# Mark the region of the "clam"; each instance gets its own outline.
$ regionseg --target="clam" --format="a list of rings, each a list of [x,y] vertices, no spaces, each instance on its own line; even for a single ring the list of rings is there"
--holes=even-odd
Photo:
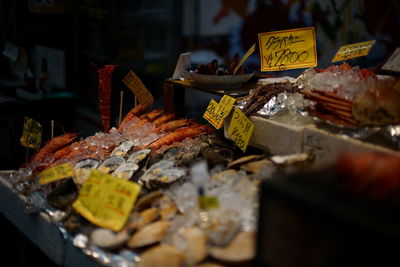
[[[210,255],[214,258],[222,261],[236,264],[241,263],[247,262],[253,259],[255,255],[255,245],[256,239],[255,232],[240,232],[230,243],[230,244],[224,247],[211,247],[209,251]]]
[[[145,267],[162,266],[175,267],[179,267],[183,266],[186,257],[184,253],[176,247],[167,245],[160,245],[151,248],[145,251],[141,256],[141,260],[138,264],[138,267]]]
[[[146,209],[151,207],[153,202],[154,201],[162,197],[165,194],[160,190],[158,190],[150,193],[144,196],[139,198],[135,205],[135,209],[139,211],[142,211]]]
[[[186,264],[191,265],[195,264],[204,260],[207,255],[207,240],[205,234],[197,227],[181,227],[172,237],[172,243],[179,248],[185,253],[186,257]]]
[[[124,163],[125,163],[125,159],[123,157],[119,156],[112,156],[103,161],[103,163],[97,169],[105,173],[110,173],[114,171],[117,167]]]
[[[132,141],[128,140],[121,143],[121,144],[112,151],[111,156],[118,156],[125,157],[131,149],[133,147],[134,143]]]
[[[159,217],[159,209],[155,208],[149,208],[139,213],[135,213],[131,218],[129,223],[128,224],[127,228],[128,228],[132,230],[137,230],[142,228],[146,225],[155,220]]]
[[[131,162],[133,163],[123,163],[116,168],[113,172],[112,175],[125,180],[129,180],[133,175],[139,168],[139,165],[135,163]]]
[[[166,234],[171,224],[171,222],[167,221],[158,221],[153,223],[152,223],[145,226],[133,235],[129,240],[127,244],[129,248],[138,248],[153,244],[161,241],[162,239]]]
[[[169,220],[173,218],[176,215],[177,211],[177,206],[174,200],[168,196],[166,195],[165,195],[158,200],[158,204],[160,211],[160,215],[162,220]]]
[[[130,236],[128,231],[124,230],[123,230],[119,232],[114,232],[111,230],[103,228],[98,228],[94,230],[93,230],[90,236],[90,239],[92,243],[100,248],[102,248],[110,250],[119,248],[127,242]]]

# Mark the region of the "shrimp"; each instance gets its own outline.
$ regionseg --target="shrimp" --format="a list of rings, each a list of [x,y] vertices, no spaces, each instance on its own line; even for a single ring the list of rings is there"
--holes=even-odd
[[[156,127],[158,127],[167,122],[168,121],[169,121],[175,117],[175,114],[173,113],[169,113],[171,114],[167,114],[163,116],[162,116],[152,122],[154,123]]]
[[[212,127],[205,125],[192,125],[194,126],[190,126],[181,128],[162,137],[149,145],[148,148],[152,149],[154,151],[165,145],[168,145],[174,143],[172,142],[177,142],[181,141],[187,137],[193,137],[208,133],[212,131]]]
[[[146,119],[151,122],[152,121],[162,114],[163,112],[163,110],[161,109],[155,109],[147,113],[142,115],[141,117],[140,115],[140,119]]]
[[[77,134],[73,133],[65,133],[65,134],[55,137],[47,142],[47,144],[36,153],[32,158],[28,164],[34,164],[42,162],[45,158],[54,153],[58,150],[74,140],[77,136]]]
[[[173,130],[177,129],[184,126],[188,126],[189,124],[193,122],[193,120],[184,119],[180,119],[171,121],[159,126],[154,130],[159,133],[165,132],[169,132]]]

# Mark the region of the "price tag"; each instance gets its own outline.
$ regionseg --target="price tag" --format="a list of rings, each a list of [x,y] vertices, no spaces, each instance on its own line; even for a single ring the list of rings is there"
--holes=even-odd
[[[219,104],[213,99],[211,99],[209,104],[206,109],[205,113],[203,114],[203,118],[205,119],[211,124],[215,127],[214,124],[216,124],[215,120],[214,122],[214,119],[216,116]]]
[[[372,47],[375,43],[377,41],[373,40],[370,40],[372,41],[361,42],[343,46],[341,46],[333,58],[331,62],[335,62],[349,59],[368,55]]]
[[[236,99],[231,97],[227,95],[224,95],[221,99],[219,103],[218,104],[215,100],[211,100],[203,116],[206,120],[210,122],[216,129],[220,129],[222,127],[224,119],[228,116],[236,100]]]
[[[87,219],[96,225],[110,229],[114,231],[118,231],[122,229],[128,219],[137,197],[141,189],[140,185],[130,181],[119,179],[111,175],[103,173],[97,170],[92,170],[91,173],[79,192],[79,197],[72,205],[75,210]]]
[[[219,202],[217,197],[215,196],[202,196],[198,198],[199,205],[201,209],[205,209],[205,210],[213,208],[218,208],[219,206]]]
[[[190,67],[191,63],[191,54],[189,53],[182,53],[184,54],[180,54],[172,79],[175,80],[180,79],[182,76],[183,78],[184,70],[189,67]]]
[[[67,163],[66,164],[62,164],[54,167],[49,168],[45,170],[38,175],[40,179],[38,184],[45,184],[59,180],[69,177],[73,176],[73,169],[71,165]]]
[[[228,130],[228,132],[232,139],[239,148],[244,152],[245,152],[249,142],[254,129],[254,125],[245,115],[238,107],[236,107],[231,121]]]
[[[253,45],[245,54],[238,64],[234,70],[233,74],[234,73],[235,74],[240,67],[246,60],[255,50],[255,48],[256,44],[253,44]]]
[[[124,77],[122,81],[134,94],[138,99],[140,103],[144,106],[144,110],[148,107],[154,102],[154,98],[150,92],[145,86],[136,74],[131,70],[130,70],[128,74]]]
[[[262,33],[258,34],[260,53],[261,71],[278,71],[290,69],[313,67],[317,66],[316,41],[314,27],[308,27],[306,28],[302,28],[287,30]]]
[[[25,147],[35,149],[39,147],[41,142],[42,134],[42,127],[39,122],[27,117],[24,117],[24,119],[23,132],[21,137],[20,140],[21,145]]]
[[[384,70],[400,72],[400,48],[399,46],[385,63],[382,68]]]

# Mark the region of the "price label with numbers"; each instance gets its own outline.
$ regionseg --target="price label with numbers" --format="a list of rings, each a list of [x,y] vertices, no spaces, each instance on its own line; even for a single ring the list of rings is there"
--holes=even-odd
[[[210,122],[216,129],[220,129],[222,127],[224,119],[227,117],[232,109],[236,99],[231,97],[227,95],[224,95],[221,99],[219,103],[218,104],[215,100],[211,100],[203,116],[206,120]]]
[[[39,147],[41,142],[42,134],[42,127],[39,122],[36,121],[28,117],[24,117],[23,133],[20,139],[20,143],[25,147],[35,149]]]
[[[300,68],[315,67],[317,64],[316,41],[314,27],[308,27],[306,28],[302,28],[287,30],[268,32],[258,34],[260,54],[261,71],[277,71]]]
[[[134,94],[138,99],[139,102],[143,105],[145,109],[151,105],[154,101],[154,98],[150,92],[145,86],[136,74],[131,70],[130,70],[128,74],[124,77],[122,81]]]
[[[49,168],[43,171],[38,175],[40,179],[39,178],[39,183],[41,184],[45,184],[59,180],[69,177],[73,176],[73,169],[71,165],[67,163],[66,164],[62,164],[54,167]]]
[[[90,175],[83,185],[79,193],[78,199],[72,205],[75,210],[87,219],[96,225],[108,228],[114,231],[118,231],[122,229],[126,222],[130,214],[141,188],[138,184],[130,181],[119,179],[111,175],[103,173],[97,170],[92,170]]]
[[[244,152],[246,151],[249,142],[254,129],[254,125],[237,106],[234,111],[234,113],[228,129],[228,132],[232,139],[239,148]]]
[[[198,198],[198,200],[200,208],[204,209],[208,209],[215,208],[219,207],[219,202],[217,197],[215,196],[202,196]]]
[[[343,46],[341,46],[335,55],[332,60],[332,62],[335,62],[349,59],[368,55],[371,49],[375,43],[376,41],[374,40],[370,40],[372,41],[361,42]]]

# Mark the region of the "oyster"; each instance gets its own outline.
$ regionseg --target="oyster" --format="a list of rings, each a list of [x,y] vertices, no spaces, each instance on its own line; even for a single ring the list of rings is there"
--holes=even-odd
[[[129,180],[133,175],[139,168],[139,167],[140,166],[135,163],[131,162],[132,163],[124,163],[120,165],[116,168],[112,174],[113,175],[117,177],[125,180]]]
[[[183,177],[186,173],[187,172],[183,169],[179,168],[173,168],[169,169],[155,169],[151,172],[144,175],[139,179],[139,184],[143,185],[144,187],[149,189],[153,189],[167,185],[168,185],[174,182]]]
[[[124,163],[125,163],[125,159],[123,157],[119,156],[112,156],[103,161],[103,163],[97,168],[101,171],[105,173],[110,173],[114,171],[117,167]]]
[[[73,168],[74,169],[73,180],[75,184],[80,185],[84,183],[89,176],[92,169],[96,169],[100,164],[100,161],[99,161],[95,159],[87,158],[89,159],[84,159],[76,163]]]
[[[128,140],[121,143],[121,144],[112,151],[111,156],[118,156],[125,157],[131,149],[133,147],[134,143],[132,141]]]
[[[131,163],[130,162],[138,164],[143,161],[143,160],[147,158],[148,154],[149,156],[151,152],[151,149],[142,149],[130,155],[127,161],[127,162]]]

